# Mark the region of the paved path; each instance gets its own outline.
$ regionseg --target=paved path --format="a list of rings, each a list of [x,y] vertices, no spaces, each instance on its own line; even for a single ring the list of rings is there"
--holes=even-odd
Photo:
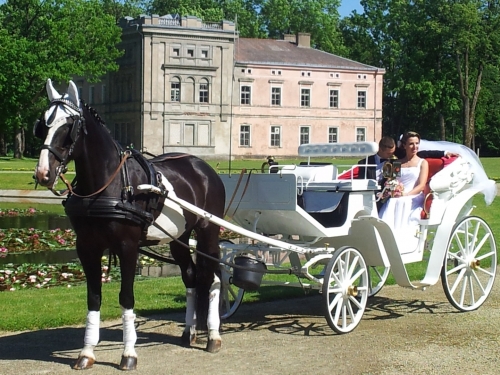
[[[322,314],[322,297],[316,294],[308,297],[270,303],[243,305],[233,318],[223,326],[223,348],[219,354],[210,354],[204,351],[205,337],[201,337],[194,348],[189,349],[179,346],[179,337],[182,331],[182,313],[138,319],[138,374],[227,375],[231,374],[252,375],[324,374],[335,375],[379,374],[384,375],[476,374],[487,375],[498,374],[500,334],[500,289],[497,282],[488,300],[478,311],[459,314],[447,301],[440,284],[425,291],[414,291],[395,286],[385,287],[378,296],[370,300],[362,321],[353,333],[337,336],[328,326]],[[39,374],[75,374],[71,367],[81,347],[84,331],[82,327],[65,327],[57,329],[15,333],[0,335],[0,375]],[[101,335],[101,342],[96,351],[98,362],[87,374],[109,375],[122,373],[117,367],[122,351],[121,321],[105,322]]]

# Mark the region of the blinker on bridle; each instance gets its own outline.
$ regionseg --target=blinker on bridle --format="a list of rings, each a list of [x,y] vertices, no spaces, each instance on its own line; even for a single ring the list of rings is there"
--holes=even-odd
[[[76,115],[71,115],[66,118],[72,120],[70,123],[67,119],[67,125],[72,124],[72,128],[70,133],[70,137],[72,142],[67,156],[65,158],[62,154],[49,144],[42,144],[41,150],[47,149],[59,161],[60,165],[56,169],[56,175],[59,176],[67,171],[67,164],[68,158],[72,155],[75,143],[80,133],[80,128],[83,127],[85,134],[86,131],[84,123],[82,110],[72,102],[63,98],[53,99],[50,106],[57,104],[61,104],[79,113]],[[44,125],[49,128],[53,126],[56,111],[53,112],[46,123],[42,118],[37,120],[34,125],[33,133],[37,138],[43,139],[43,127]],[[58,182],[56,178],[55,183]]]

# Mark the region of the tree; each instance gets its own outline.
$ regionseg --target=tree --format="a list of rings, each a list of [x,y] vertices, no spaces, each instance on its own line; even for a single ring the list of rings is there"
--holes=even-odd
[[[313,47],[331,53],[343,54],[347,51],[344,46],[339,28],[340,17],[338,12],[338,8],[340,4],[340,0],[263,0],[261,11],[263,22],[270,38],[278,38],[285,34],[295,34],[299,32],[309,32],[311,35],[311,43]]]
[[[423,130],[432,137],[451,140],[446,131],[457,118],[462,118],[463,144],[473,148],[476,131],[475,123],[477,107],[480,102],[481,82],[485,70],[498,65],[500,52],[499,17],[499,5],[497,1],[475,0],[415,0],[411,1],[391,0],[361,0],[365,12],[361,15],[355,14],[342,22],[342,31],[349,49],[349,56],[360,61],[385,68],[384,87],[384,128],[394,135],[403,130]]]
[[[169,14],[183,16],[196,16],[204,21],[211,22],[220,22],[223,18],[223,12],[217,0],[152,0],[148,7],[148,13],[163,15]]]
[[[105,13],[102,4],[95,0],[9,0],[0,6],[0,63],[2,67],[0,71],[0,110],[3,115],[0,125],[0,133],[9,134],[16,140],[15,157],[22,157],[24,137],[27,125],[32,123],[46,105],[44,86],[48,77],[55,81],[66,82],[76,76],[81,76],[90,81],[96,81],[108,72],[117,69],[115,61],[121,53],[116,47],[120,41],[121,29],[116,25],[114,17]]]

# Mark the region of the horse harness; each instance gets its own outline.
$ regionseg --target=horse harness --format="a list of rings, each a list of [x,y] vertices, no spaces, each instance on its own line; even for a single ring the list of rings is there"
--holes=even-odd
[[[114,144],[121,160],[119,165],[106,184],[94,193],[83,196],[74,192],[77,182],[77,177],[70,183],[63,174],[67,171],[67,162],[73,151],[74,146],[82,130],[87,133],[82,109],[67,99],[61,98],[52,100],[50,104],[62,104],[79,113],[70,117],[72,122],[70,137],[72,142],[68,155],[64,157],[50,145],[43,144],[42,149],[46,149],[53,154],[61,165],[55,170],[67,186],[67,190],[61,193],[51,189],[55,195],[69,195],[63,202],[66,214],[70,216],[101,218],[126,219],[142,226],[144,231],[151,225],[161,209],[163,198],[156,193],[144,193],[140,196],[146,196],[144,209],[139,207],[135,203],[134,190],[131,183],[127,163],[129,158],[134,159],[146,174],[148,184],[161,188],[161,177],[152,164],[138,151],[134,149],[125,150],[114,140]],[[100,193],[110,185],[118,173],[120,173],[123,187],[119,198],[101,196]],[[52,126],[54,112],[46,122],[42,119],[37,120],[34,126],[34,135],[42,139],[43,125],[48,127]],[[82,100],[81,102],[103,127],[105,123],[99,116],[96,111]]]

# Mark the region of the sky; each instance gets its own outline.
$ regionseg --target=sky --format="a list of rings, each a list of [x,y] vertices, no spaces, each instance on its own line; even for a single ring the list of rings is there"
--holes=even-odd
[[[362,13],[363,9],[361,5],[359,0],[342,0],[341,2],[341,6],[339,7],[339,11],[340,15],[342,18],[349,15],[355,9],[358,13]]]

